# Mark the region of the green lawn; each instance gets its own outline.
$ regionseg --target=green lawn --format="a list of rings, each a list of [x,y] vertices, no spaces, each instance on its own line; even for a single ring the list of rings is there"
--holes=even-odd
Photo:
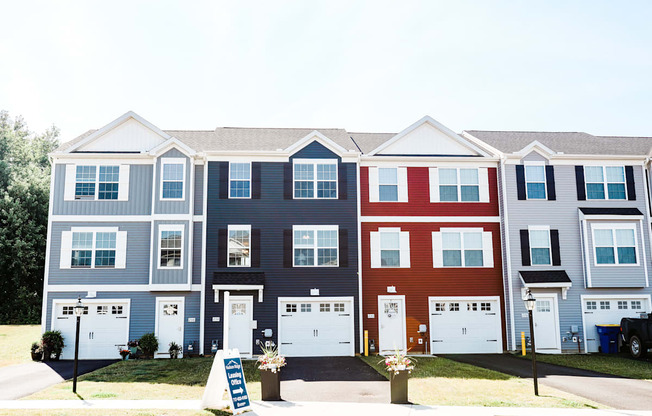
[[[0,325],[0,350],[2,350],[2,355],[0,355],[0,367],[27,362],[31,361],[31,344],[40,340],[41,332],[40,325]]]
[[[631,359],[627,354],[537,354],[537,361],[569,367],[583,369],[630,378],[637,379],[652,380],[652,363],[650,362]],[[519,355],[517,356],[531,360],[531,355],[528,354],[524,357]]]
[[[552,407],[575,408],[602,408],[606,407],[589,400],[545,386],[539,386],[540,396],[534,396],[532,382],[527,380],[486,369],[437,357],[416,357],[416,365],[409,379],[409,400],[415,404],[432,405],[505,407]],[[381,356],[360,357],[384,376],[389,377]]]

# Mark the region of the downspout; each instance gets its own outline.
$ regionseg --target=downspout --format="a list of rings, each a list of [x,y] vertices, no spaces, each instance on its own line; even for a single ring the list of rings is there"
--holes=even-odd
[[[48,219],[46,235],[46,248],[44,269],[43,292],[41,322],[41,333],[45,332],[46,328],[47,313],[48,283],[49,278],[50,256],[52,232],[53,197],[55,178],[55,172],[56,168],[55,159],[50,153],[48,157],[50,164],[51,172],[48,209]]]
[[[646,220],[646,228],[648,233],[648,237],[652,235],[652,223],[650,222],[651,208],[650,192],[649,171],[648,166],[650,162],[650,157],[646,157],[642,168],[642,172],[644,177],[645,183],[645,188],[644,186],[646,202],[645,204],[647,217]],[[646,287],[649,287],[649,277],[646,280]],[[648,243],[651,248],[652,246],[652,241],[649,240]],[[645,266],[648,270],[648,277],[649,275],[649,268],[647,264]],[[642,236],[643,242],[646,236]]]
[[[501,154],[500,161],[502,200],[499,206],[500,215],[502,219],[501,224],[503,228],[505,244],[504,245],[505,254],[506,267],[503,268],[507,273],[507,287],[505,288],[508,292],[505,297],[505,302],[509,302],[510,328],[511,330],[509,336],[511,335],[511,350],[516,350],[515,329],[514,306],[514,301],[512,283],[512,274],[511,247],[509,233],[508,211],[506,185],[505,168],[506,157]]]
[[[203,174],[204,178],[203,186],[202,215],[203,220],[202,223],[202,243],[201,282],[200,315],[200,319],[201,323],[200,328],[200,337],[199,354],[204,354],[205,332],[205,327],[207,324],[205,321],[205,313],[206,271],[206,258],[207,254],[206,245],[207,219],[207,201],[208,197],[207,193],[208,183],[208,158],[204,155],[204,170]]]
[[[360,353],[364,352],[364,342],[363,335],[364,331],[363,324],[363,305],[362,301],[363,297],[362,282],[362,253],[361,242],[362,238],[361,231],[361,212],[360,181],[360,155],[359,153],[356,162],[356,182],[357,216],[357,240],[358,274],[358,290],[359,326],[360,348]]]

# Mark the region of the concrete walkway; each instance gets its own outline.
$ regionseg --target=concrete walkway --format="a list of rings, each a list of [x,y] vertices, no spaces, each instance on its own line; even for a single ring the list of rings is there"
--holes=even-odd
[[[247,415],[273,416],[302,416],[309,415],[313,416],[352,415],[397,416],[461,416],[466,415],[489,416],[575,416],[608,416],[629,415],[652,416],[652,411],[632,411],[581,409],[522,408],[506,408],[439,406],[398,405],[369,403],[313,402],[265,402],[259,401],[252,404],[252,412]],[[93,400],[86,401],[76,400],[17,400],[15,401],[0,401],[0,409],[154,409],[177,410],[185,409],[196,410],[200,409],[200,401],[182,400]]]
[[[537,362],[537,368],[539,384],[548,386],[589,399],[616,409],[641,410],[652,410],[652,382],[645,380],[630,379],[584,370]],[[442,357],[513,375],[524,378],[532,378],[532,365],[530,360],[522,359],[506,354],[472,354],[468,355],[442,355]]]
[[[4,367],[0,368],[0,400],[16,399],[30,395],[67,379],[71,379],[73,375],[73,361],[69,360],[63,360],[61,361],[53,361],[45,363],[41,362],[34,362]],[[106,366],[118,360],[79,360],[78,375],[87,373]]]

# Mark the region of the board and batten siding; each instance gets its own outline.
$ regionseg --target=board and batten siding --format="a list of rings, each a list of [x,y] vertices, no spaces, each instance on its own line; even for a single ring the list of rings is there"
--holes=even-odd
[[[172,149],[157,158],[156,163],[155,174],[156,178],[155,182],[155,197],[154,210],[155,214],[188,214],[190,210],[190,200],[196,196],[190,193],[191,171],[191,164],[193,161],[177,149]],[[161,200],[161,180],[162,174],[161,167],[162,163],[161,160],[167,158],[182,158],[186,160],[185,165],[184,200]]]
[[[58,163],[54,165],[54,189],[52,193],[52,215],[149,215],[151,211],[152,181],[153,165],[129,165],[129,196],[127,201],[107,200],[84,200],[64,201],[64,194],[66,178],[66,164]],[[77,164],[102,165],[102,159],[96,161],[88,160]]]
[[[193,245],[192,280],[192,284],[201,284],[201,267],[203,254],[202,245],[202,238],[203,222],[193,222]]]
[[[208,162],[208,187],[206,221],[206,286],[205,351],[210,351],[211,341],[218,340],[222,348],[223,300],[215,304],[212,284],[214,272],[265,272],[264,302],[258,302],[257,292],[231,291],[232,295],[253,295],[253,319],[257,321],[257,328],[254,332],[254,347],[257,339],[262,339],[261,330],[268,328],[273,330],[273,340],[278,344],[278,297],[310,297],[310,289],[319,288],[321,297],[354,297],[355,351],[359,351],[359,309],[358,294],[356,168],[355,163],[341,163],[340,158],[318,143],[314,142],[295,154],[293,158],[336,158],[341,166],[346,164],[346,199],[316,200],[284,199],[284,170],[288,163],[260,162],[261,193],[260,198],[244,199],[220,198],[220,165],[228,162]],[[339,267],[284,267],[284,230],[291,230],[293,225],[337,225],[348,233],[348,265]],[[226,256],[226,230],[229,224],[250,224],[253,231],[260,230],[260,247],[252,246],[252,253],[259,249],[260,267],[219,267],[218,260],[221,249]],[[214,317],[219,317],[221,322],[213,322]],[[221,233],[224,241],[219,242]]]
[[[152,259],[152,284],[188,284],[188,267],[194,259],[189,256],[189,238],[190,228],[187,221],[163,220],[161,221],[154,221],[154,240],[152,244],[154,252]],[[182,268],[159,268],[160,258],[159,254],[160,236],[160,225],[183,225]]]
[[[567,299],[563,300],[559,289],[540,289],[534,292],[535,298],[537,291],[543,292],[558,293],[558,298],[561,348],[565,351],[576,351],[578,346],[569,339],[571,325],[577,325],[580,331],[579,335],[583,340],[582,313],[580,296],[586,294],[650,294],[650,289],[614,287],[607,289],[585,289],[585,281],[579,213],[579,207],[626,208],[638,208],[641,212],[646,213],[645,186],[641,167],[635,166],[634,172],[637,200],[588,200],[578,201],[577,196],[575,173],[575,165],[554,165],[556,200],[518,200],[516,184],[516,165],[505,165],[511,259],[516,345],[520,348],[520,331],[529,334],[527,311],[521,298],[522,283],[519,274],[521,270],[565,270],[573,283],[567,294]],[[561,266],[522,266],[520,230],[528,229],[528,225],[543,225],[559,231]],[[614,267],[612,279],[615,287],[620,282],[626,282],[627,276],[621,276],[622,268]],[[646,249],[650,250],[650,239],[646,232],[645,239]],[[646,256],[648,264],[640,267],[649,267],[650,257]],[[565,336],[567,341],[562,341]]]
[[[139,284],[148,284],[149,278],[149,256],[151,227],[149,222],[132,222],[126,223],[104,222],[53,222],[51,232],[48,282],[50,285],[57,284],[116,284],[120,285]],[[127,231],[126,269],[103,268],[76,268],[60,269],[61,245],[62,231],[70,231],[72,227],[118,227],[119,231]]]
[[[194,215],[202,215],[203,213],[204,184],[204,165],[195,165],[195,173],[194,196]]]

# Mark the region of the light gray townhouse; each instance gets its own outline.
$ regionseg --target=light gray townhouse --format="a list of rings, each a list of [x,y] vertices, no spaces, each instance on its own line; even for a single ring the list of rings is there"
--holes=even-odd
[[[529,335],[528,315],[523,300],[527,290],[531,290],[537,301],[534,313],[537,351],[550,353],[571,352],[597,352],[600,346],[595,324],[618,324],[623,317],[650,311],[650,206],[647,163],[652,143],[651,138],[626,138],[598,137],[583,133],[510,132],[496,131],[466,131],[462,135],[475,140],[500,158],[500,188],[506,304],[506,324],[509,350],[521,349],[521,331]]]

